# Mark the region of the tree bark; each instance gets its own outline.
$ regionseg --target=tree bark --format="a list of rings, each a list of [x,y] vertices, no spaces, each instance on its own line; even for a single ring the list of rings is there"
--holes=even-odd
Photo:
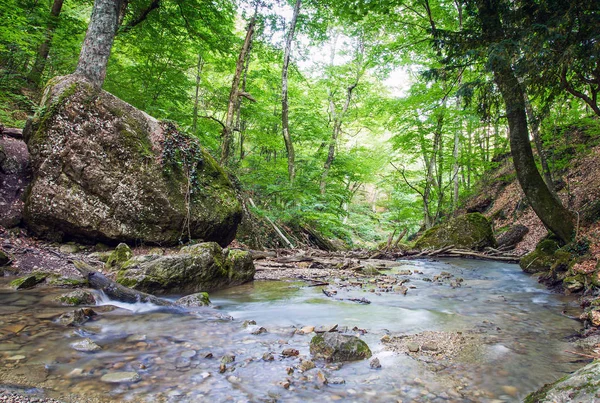
[[[543,146],[541,136],[539,132],[539,119],[536,117],[532,106],[528,99],[527,94],[525,94],[526,115],[530,123],[532,135],[536,149],[540,162],[542,169],[543,176],[546,183],[550,190],[554,193],[554,184],[548,164],[547,160],[543,151]]]
[[[512,157],[519,182],[531,206],[544,225],[566,243],[572,239],[574,230],[574,220],[571,212],[565,208],[557,197],[551,192],[541,176],[535,164],[528,131],[524,93],[511,65],[511,58],[504,48],[501,54],[497,47],[493,59],[489,61],[494,78],[506,105],[506,110],[509,127],[509,137]],[[478,0],[477,5],[479,17],[481,24],[483,37],[489,44],[498,43],[506,38],[501,24],[496,2],[492,0]]]
[[[193,113],[192,132],[196,134],[197,126],[198,115],[199,99],[199,91],[200,87],[201,75],[204,63],[204,61],[201,54],[199,54],[198,59],[196,77],[195,95]]]
[[[37,88],[39,86],[45,67],[46,62],[48,57],[54,32],[58,24],[58,20],[61,12],[64,0],[54,0],[49,19],[46,28],[45,38],[39,48],[35,62],[28,78]]]
[[[250,48],[255,27],[257,15],[257,7],[253,16],[248,25],[245,39],[236,63],[236,68],[233,79],[230,93],[227,113],[225,121],[225,126],[222,132],[221,157],[220,163],[226,165],[230,157],[233,132],[233,125],[237,101],[240,94],[240,85],[241,77],[244,67],[244,63]]]
[[[83,45],[81,51],[75,74],[81,75],[85,77],[98,87],[102,87],[106,74],[107,65],[115,35],[119,25],[120,15],[122,15],[123,0],[95,0],[91,18]]]
[[[293,185],[295,174],[295,153],[291,136],[289,129],[288,87],[288,68],[290,60],[291,50],[293,38],[301,4],[301,0],[297,0],[295,6],[286,41],[282,71],[282,132],[287,152],[288,168],[288,175],[290,183]]]

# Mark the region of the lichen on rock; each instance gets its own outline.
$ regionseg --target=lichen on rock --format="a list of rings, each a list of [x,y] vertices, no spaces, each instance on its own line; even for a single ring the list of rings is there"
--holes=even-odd
[[[117,275],[116,281],[122,285],[142,291],[155,294],[199,292],[213,290],[241,284],[253,280],[255,269],[251,256],[248,252],[240,251],[224,251],[216,242],[207,242],[183,247],[178,254],[162,256],[158,255],[149,255],[137,256],[124,263]]]
[[[160,122],[105,91],[100,91],[79,76],[67,76],[53,79],[45,91],[39,113],[27,127],[24,134],[30,148],[33,178],[26,200],[24,218],[26,224],[35,234],[47,238],[61,238],[110,243],[125,242],[143,242],[151,244],[173,245],[189,238],[216,242],[225,247],[234,237],[237,226],[241,219],[242,210],[232,185],[224,171],[196,140],[178,131],[172,123]],[[181,154],[164,152],[174,137],[185,143],[198,157],[190,161],[181,161]]]
[[[415,243],[415,248],[420,249],[437,249],[449,246],[475,250],[481,250],[486,247],[494,247],[496,244],[491,225],[488,219],[480,213],[471,213],[453,218],[441,224],[435,226],[426,231]]]

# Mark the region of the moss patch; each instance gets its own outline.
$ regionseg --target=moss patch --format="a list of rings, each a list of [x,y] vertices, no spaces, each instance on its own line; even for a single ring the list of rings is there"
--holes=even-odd
[[[490,222],[486,217],[479,213],[472,213],[457,217],[447,221],[428,230],[419,238],[415,244],[415,248],[420,249],[437,249],[452,245],[457,248],[480,250],[488,246],[492,247],[496,245],[496,241],[494,237]]]

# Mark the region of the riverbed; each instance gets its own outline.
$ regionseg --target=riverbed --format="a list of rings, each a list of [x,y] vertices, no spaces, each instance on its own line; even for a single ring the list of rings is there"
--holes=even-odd
[[[585,365],[579,357],[565,351],[575,349],[569,341],[581,328],[581,323],[568,317],[577,311],[576,299],[551,292],[512,264],[456,259],[445,261],[400,261],[380,276],[335,277],[324,279],[327,286],[293,279],[259,281],[210,294],[213,307],[184,311],[164,310],[148,304],[123,304],[105,300],[95,308],[99,316],[80,327],[66,327],[55,322],[58,315],[74,308],[59,306],[52,300],[66,290],[44,288],[15,292],[7,288],[8,280],[0,280],[0,382],[21,393],[53,397],[67,402],[100,401],[192,402],[203,401],[227,402],[316,401],[516,402],[535,389]],[[309,342],[315,333],[303,334],[299,330],[307,326],[359,335],[369,346],[382,367],[374,369],[368,360],[339,365],[315,361],[316,367],[308,370],[305,361],[310,361]],[[426,339],[429,351],[406,352],[401,349],[404,336],[417,343]],[[102,349],[91,353],[74,350],[73,344],[87,337]],[[114,373],[138,374],[128,382],[107,382]],[[386,282],[403,286],[387,287]]]

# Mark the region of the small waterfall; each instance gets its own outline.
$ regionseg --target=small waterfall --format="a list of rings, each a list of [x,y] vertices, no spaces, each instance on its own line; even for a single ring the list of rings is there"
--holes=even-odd
[[[124,309],[130,311],[134,313],[143,313],[161,310],[164,310],[165,306],[161,306],[148,302],[143,302],[129,303],[110,299],[102,290],[96,290],[96,306],[102,306],[109,305]]]

